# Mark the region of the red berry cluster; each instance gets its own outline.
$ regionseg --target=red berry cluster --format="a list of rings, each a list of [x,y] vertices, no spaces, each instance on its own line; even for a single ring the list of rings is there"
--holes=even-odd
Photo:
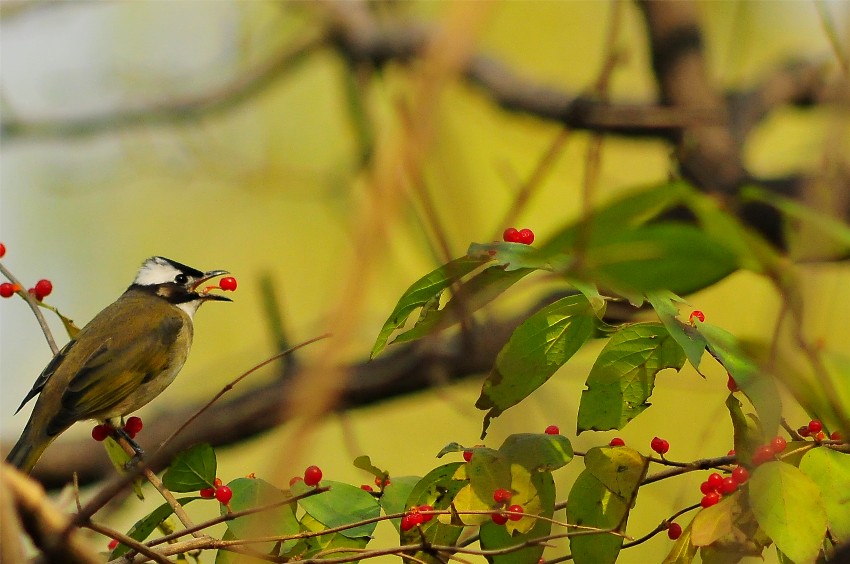
[[[233,495],[231,488],[222,484],[222,480],[216,476],[212,487],[202,489],[199,493],[200,497],[208,499],[216,498],[221,504],[228,505]]]
[[[411,508],[402,517],[400,526],[402,531],[408,531],[414,527],[428,522],[432,520],[435,514],[429,513],[434,511],[433,507],[427,504]]]
[[[500,510],[492,512],[491,518],[494,523],[501,525],[505,524],[508,520],[519,521],[522,517],[524,510],[521,505],[515,504],[507,507],[505,511]],[[499,488],[494,491],[493,496],[494,501],[500,506],[504,506],[509,502],[513,495],[512,491],[503,488]]]
[[[744,466],[737,466],[728,477],[724,477],[716,472],[709,475],[708,479],[700,485],[700,490],[703,495],[700,505],[705,508],[712,506],[719,502],[724,495],[728,495],[734,492],[749,479],[749,472]]]
[[[774,456],[784,451],[787,445],[787,441],[782,436],[776,436],[767,443],[763,445],[758,446],[753,453],[752,460],[753,465],[759,465],[774,459]]]
[[[651,449],[663,457],[669,450],[670,446],[669,442],[667,440],[660,438],[656,436],[652,439],[651,444]]]
[[[533,243],[535,237],[533,231],[527,228],[519,230],[513,227],[508,227],[503,234],[503,240],[506,242],[511,242],[529,245]]]
[[[374,480],[375,485],[382,490],[392,483],[388,475],[384,477],[376,476]]]
[[[800,436],[805,438],[810,436],[817,441],[821,441],[826,439],[826,434],[823,430],[823,425],[820,420],[814,419],[809,422],[808,425],[800,427],[797,432]],[[832,435],[840,436],[835,433]],[[841,440],[839,439],[833,439],[834,440]]]
[[[28,293],[34,296],[36,300],[41,301],[51,293],[53,288],[52,283],[46,279],[41,279],[36,283],[34,287],[28,289]],[[8,282],[0,284],[0,297],[6,298],[10,297],[22,289],[19,285]]]
[[[136,416],[128,418],[123,427],[124,432],[132,439],[142,430],[143,426],[142,419]],[[112,434],[114,430],[111,425],[105,423],[96,425],[92,430],[91,434],[93,439],[99,442],[103,441]]]
[[[92,437],[95,441],[101,442],[105,440],[106,438],[112,434],[113,430],[111,426],[107,424],[98,424],[93,428],[91,433]]]

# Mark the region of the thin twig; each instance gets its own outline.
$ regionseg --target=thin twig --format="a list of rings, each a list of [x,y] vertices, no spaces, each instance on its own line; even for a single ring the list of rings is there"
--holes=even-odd
[[[17,292],[27,303],[35,316],[44,334],[48,344],[54,356],[59,352],[59,348],[56,343],[48,324],[40,309],[38,302],[33,295],[26,291],[20,281],[0,262],[0,271],[8,280],[19,288]]]

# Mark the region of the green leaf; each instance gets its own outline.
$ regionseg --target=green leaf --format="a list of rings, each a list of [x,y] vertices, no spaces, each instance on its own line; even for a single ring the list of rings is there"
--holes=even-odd
[[[491,418],[499,416],[505,410],[521,401],[548,380],[593,334],[596,320],[592,306],[584,295],[573,295],[561,299],[543,308],[531,316],[515,330],[509,341],[497,356],[496,365],[484,383],[476,407],[489,412],[485,415],[482,438],[485,434]]]
[[[385,322],[371,351],[370,357],[373,358],[384,349],[391,334],[405,324],[406,320],[413,311],[430,303],[452,284],[492,259],[488,257],[473,258],[465,256],[454,260],[436,269],[414,283],[405,291],[393,311]]]
[[[452,442],[443,447],[437,455],[437,458],[441,458],[447,454],[458,452],[463,452],[468,449],[456,442]]]
[[[637,491],[648,469],[648,460],[635,450],[627,447],[596,447],[590,449],[585,456],[585,468],[608,489],[628,504],[632,504],[637,495]]]
[[[656,217],[664,211],[682,202],[688,189],[686,183],[677,181],[635,192],[607,204],[591,213],[588,221],[581,220],[563,229],[542,245],[540,249],[543,256],[551,256],[572,252],[575,245],[584,237],[597,237],[603,234],[624,229],[634,228]]]
[[[751,507],[759,525],[776,544],[777,548],[795,562],[814,562],[823,543],[827,525],[827,515],[818,486],[799,469],[791,465],[776,461],[763,464],[756,468],[749,481],[749,498]]]
[[[494,260],[503,270],[510,271],[519,269],[544,270],[551,270],[552,268],[542,253],[537,249],[525,244],[509,242],[497,242],[484,244],[474,243],[468,247],[467,256],[477,258]]]
[[[438,510],[448,510],[452,505],[453,501],[461,490],[469,484],[465,477],[466,463],[456,462],[435,468],[419,481],[411,492],[405,507],[415,507],[426,503]],[[462,526],[450,517],[440,515],[420,527],[421,533],[429,543],[441,545],[454,545],[463,530]],[[444,564],[440,557],[423,551],[416,551],[409,554],[420,561],[430,564]],[[420,543],[422,539],[419,531],[414,529],[400,533],[401,544]],[[398,520],[394,520],[394,523],[398,529]]]
[[[111,462],[119,474],[123,475],[127,473],[127,464],[130,462],[131,458],[118,443],[111,437],[107,437],[103,442],[104,447]],[[142,478],[133,479],[132,486],[133,490],[138,499],[145,500],[142,488]]]
[[[602,530],[613,529],[619,526],[624,527],[629,505],[604,486],[594,475],[585,469],[578,477],[571,488],[566,507],[567,518],[569,523]],[[615,564],[624,539],[614,534],[602,532],[598,534],[588,534],[570,537],[571,553],[576,564]]]
[[[839,543],[845,543],[850,541],[850,454],[844,453],[824,447],[818,447],[810,450],[803,456],[799,466],[800,471],[809,477],[819,488],[828,519],[829,530]]]
[[[299,500],[298,504],[314,518],[329,528],[341,527],[380,516],[379,502],[369,493],[356,486],[344,483],[327,480],[322,480],[321,486],[330,486],[330,490],[319,494],[304,498]],[[372,522],[356,526],[340,531],[347,538],[368,537],[373,533],[377,523]],[[291,491],[296,495],[303,494],[313,489],[301,480],[291,486]]]
[[[215,453],[213,447],[208,444],[198,444],[178,454],[163,477],[163,485],[174,492],[191,492],[206,488],[213,487],[216,474],[217,465]]]
[[[478,497],[487,502],[491,501],[494,490],[501,488],[510,489],[511,477],[510,463],[502,453],[488,448],[477,448],[466,466],[466,472],[473,490]]]
[[[146,516],[139,520],[131,527],[127,533],[128,536],[140,542],[145,541],[152,532],[164,521],[173,514],[173,508],[167,503],[165,503],[155,509]],[[112,552],[110,556],[110,560],[117,558],[128,552],[130,548],[120,543]],[[182,507],[191,502],[202,498],[198,497],[190,497],[177,500]]]
[[[453,297],[440,309],[434,307],[423,310],[423,315],[412,328],[396,337],[391,343],[399,343],[414,340],[458,323],[464,318],[490,302],[534,270],[526,269],[507,271],[502,266],[494,266],[485,269],[462,284]]]
[[[732,532],[734,519],[733,510],[737,509],[737,503],[735,498],[741,495],[737,491],[732,497],[726,496],[717,504],[700,510],[694,518],[691,525],[691,541],[694,546],[699,547],[708,546]]]
[[[294,513],[293,503],[288,503],[263,511],[243,516],[227,522],[227,528],[237,539],[247,539],[270,536],[294,535],[301,530]],[[270,505],[290,498],[282,491],[262,479],[238,478],[228,484],[233,493],[229,508],[223,505],[220,506],[221,514],[225,515],[231,510],[235,512]],[[257,551],[268,552],[274,547],[275,541],[250,545]],[[297,538],[282,542],[282,546],[284,553],[297,544]]]
[[[414,488],[423,478],[415,476],[406,476],[396,477],[394,476],[389,484],[384,488],[379,500],[384,513],[389,514],[401,513],[405,511],[407,502]],[[392,522],[398,531],[399,520],[395,518]]]
[[[489,519],[480,529],[480,542],[483,549],[495,549],[514,546],[531,539],[543,538],[549,535],[551,531],[551,522],[543,519],[532,519],[524,517],[520,522],[509,521],[505,526],[498,526]],[[530,480],[531,488],[535,493],[536,508],[533,512],[543,517],[551,519],[554,513],[555,495],[555,488],[553,479],[550,473],[546,472],[531,473]],[[489,561],[495,564],[524,564],[538,561],[542,555],[544,548],[542,544],[536,543],[520,550],[490,557]],[[508,526],[527,520],[533,525],[525,532],[518,532],[512,533]],[[523,504],[524,500],[517,494],[517,503]]]
[[[730,333],[720,328],[707,323],[696,321],[696,327],[708,342],[708,349],[731,375],[740,389],[749,399],[755,408],[763,430],[767,436],[773,436],[778,427],[781,416],[781,400],[774,379],[769,375],[758,369],[754,362],[742,349],[737,339]]]
[[[660,223],[627,230],[620,229],[588,244],[579,276],[624,293],[667,290],[680,294],[688,294],[709,286],[723,279],[738,268],[737,257],[729,249],[694,226],[674,223]]]
[[[693,327],[679,321],[677,317],[679,312],[675,302],[684,303],[682,299],[670,292],[657,291],[647,293],[647,299],[655,310],[660,320],[670,334],[682,348],[692,366],[698,370],[707,342],[705,338]]]
[[[358,468],[370,473],[377,478],[384,482],[389,475],[388,471],[379,468],[373,465],[369,456],[363,455],[358,457],[353,461],[353,465]]]
[[[372,537],[347,537],[341,532],[337,532],[305,538],[306,552],[298,554],[299,559],[314,557],[320,552],[327,551],[333,551],[327,558],[342,558],[356,555],[358,551],[366,547]],[[307,514],[302,517],[301,522],[304,529],[311,532],[319,532],[326,529],[324,524],[315,519],[311,515]],[[350,552],[344,549],[352,549]]]
[[[664,559],[662,564],[691,564],[695,557],[697,549],[691,542],[691,530],[692,526],[688,525],[683,531],[681,535],[676,541],[673,547]]]
[[[753,454],[758,446],[763,444],[765,436],[757,419],[753,414],[745,414],[742,409],[743,403],[730,393],[726,400],[725,404],[730,414],[733,426],[733,433],[734,447],[739,462],[746,464],[750,463]]]
[[[657,373],[667,368],[681,369],[685,361],[685,353],[663,325],[656,323],[641,323],[626,326],[615,333],[600,353],[589,374],[586,383],[587,389],[582,392],[577,425],[578,433],[588,430],[601,430],[620,429],[651,405],[646,402],[653,390]]]
[[[519,464],[530,471],[534,472],[541,471],[552,471],[566,465],[573,457],[573,450],[570,441],[562,435],[536,434],[515,434],[508,436],[498,450],[510,462]]]

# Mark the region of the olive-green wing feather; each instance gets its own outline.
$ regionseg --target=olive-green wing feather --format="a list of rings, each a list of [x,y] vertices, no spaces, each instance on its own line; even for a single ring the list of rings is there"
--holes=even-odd
[[[178,314],[164,317],[154,317],[155,323],[152,327],[135,327],[131,330],[116,332],[91,354],[74,376],[70,380],[61,398],[61,409],[51,420],[47,430],[48,434],[55,430],[63,429],[75,421],[93,418],[101,415],[121,403],[138,389],[140,385],[156,377],[168,368],[169,356],[165,353],[177,338],[183,323]]]
[[[23,407],[27,403],[41,392],[48,380],[68,355],[77,341],[71,340],[55,355],[36,380],[33,386],[14,413],[17,414]]]

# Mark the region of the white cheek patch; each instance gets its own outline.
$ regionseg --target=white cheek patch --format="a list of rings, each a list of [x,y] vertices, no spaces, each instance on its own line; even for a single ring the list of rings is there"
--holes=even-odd
[[[198,299],[192,301],[176,304],[177,307],[181,309],[188,314],[189,318],[193,318],[194,315],[201,304],[203,300]]]
[[[182,272],[169,263],[157,257],[145,261],[139,270],[134,281],[135,284],[147,286],[173,282],[176,276]]]

